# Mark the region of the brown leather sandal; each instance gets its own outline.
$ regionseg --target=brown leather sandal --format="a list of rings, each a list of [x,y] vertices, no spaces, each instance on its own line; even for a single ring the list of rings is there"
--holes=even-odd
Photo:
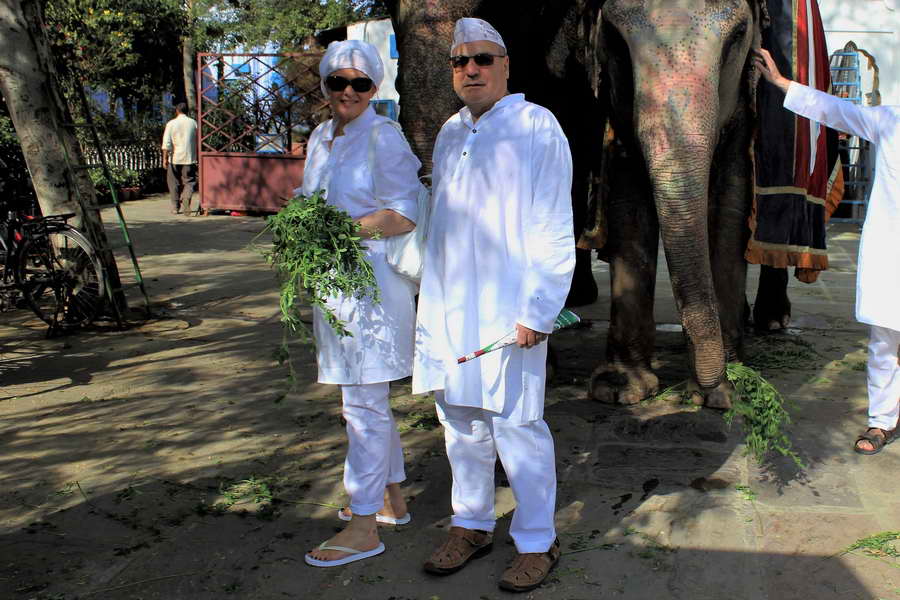
[[[449,529],[448,536],[441,546],[433,552],[429,559],[424,564],[424,571],[439,575],[448,575],[460,570],[471,560],[488,554],[492,549],[492,532],[468,529],[454,526]]]
[[[896,428],[891,430],[887,430],[875,427],[870,427],[861,435],[857,439],[854,444],[854,451],[859,454],[872,455],[879,453],[885,446],[893,442],[896,438]],[[862,441],[868,441],[872,446],[873,450],[867,450],[860,447],[858,443]],[[880,436],[877,432],[881,432]]]
[[[525,592],[536,588],[541,585],[552,570],[558,563],[561,553],[559,540],[557,538],[546,552],[538,553],[518,553],[510,566],[504,573],[499,583],[501,589],[514,592]]]

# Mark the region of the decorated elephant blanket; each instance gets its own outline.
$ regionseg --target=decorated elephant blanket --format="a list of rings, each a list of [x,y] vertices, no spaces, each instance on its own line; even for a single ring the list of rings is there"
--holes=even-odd
[[[828,267],[826,244],[826,224],[843,195],[843,176],[838,154],[837,132],[783,109],[784,94],[773,85],[759,84],[757,92],[757,109],[759,121],[755,143],[756,190],[750,220],[751,235],[745,255],[748,262],[782,268],[796,266],[795,275],[799,280],[810,283],[815,281],[820,271]],[[823,27],[816,0],[768,0],[771,26],[763,30],[762,45],[769,50],[784,75],[800,83],[828,92],[831,80]]]

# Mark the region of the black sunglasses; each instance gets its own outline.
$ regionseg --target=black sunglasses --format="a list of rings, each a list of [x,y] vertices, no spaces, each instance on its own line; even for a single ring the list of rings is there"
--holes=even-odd
[[[325,85],[330,91],[335,92],[344,91],[349,84],[355,92],[364,93],[371,90],[373,86],[373,80],[364,77],[349,79],[334,75],[329,75],[325,80]]]
[[[464,68],[468,63],[471,58],[475,64],[480,67],[493,66],[495,58],[502,58],[506,55],[497,55],[486,53],[479,53],[472,56],[461,55],[451,56],[450,59],[450,63],[453,68]]]

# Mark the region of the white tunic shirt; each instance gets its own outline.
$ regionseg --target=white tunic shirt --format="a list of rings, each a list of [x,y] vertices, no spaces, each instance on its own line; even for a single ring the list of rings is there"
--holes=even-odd
[[[164,130],[162,149],[169,152],[171,164],[176,165],[197,164],[197,124],[195,120],[183,114],[179,115],[167,123]]]
[[[553,114],[518,94],[504,97],[474,123],[467,107],[449,119],[441,129],[435,144],[431,219],[419,299],[413,393],[444,389],[447,404],[485,408],[524,423],[543,416],[546,343],[527,350],[513,345],[457,366],[456,359],[501,338],[520,324],[540,332],[550,332],[568,293],[575,262],[571,198],[572,164],[568,143]],[[516,410],[504,411],[505,402],[517,402]]]
[[[857,275],[856,318],[861,322],[900,331],[900,310],[897,306],[900,301],[900,106],[861,107],[828,94],[792,82],[784,102],[786,108],[805,117],[872,142],[875,146],[875,173],[860,242]]]
[[[302,194],[309,195],[320,189],[326,190],[327,202],[344,210],[355,219],[382,209],[390,209],[415,222],[417,215],[417,198],[420,185],[417,175],[420,164],[402,135],[369,107],[364,113],[345,126],[343,135],[334,138],[334,121],[330,120],[319,125],[310,137],[302,187]],[[382,297],[379,304],[350,297],[332,297],[326,302],[346,324],[353,337],[337,337],[319,309],[314,310],[314,331],[317,344],[318,382],[335,384],[364,384],[395,380],[411,375],[415,319],[414,286],[388,266],[384,253],[384,240],[366,240],[367,259],[373,267]],[[372,130],[378,126],[374,170],[369,167],[369,148]]]

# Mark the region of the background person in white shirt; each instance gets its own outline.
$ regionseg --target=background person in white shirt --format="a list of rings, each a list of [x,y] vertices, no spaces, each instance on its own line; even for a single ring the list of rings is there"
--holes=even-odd
[[[870,325],[870,340],[868,349],[867,376],[869,408],[868,429],[854,442],[854,451],[863,454],[876,454],[895,439],[900,407],[900,365],[897,358],[900,345],[900,311],[896,308],[900,295],[900,106],[860,107],[849,101],[813,89],[788,79],[781,74],[769,52],[762,49],[756,52],[755,62],[764,77],[785,92],[785,108],[812,120],[872,142],[875,147],[875,173],[860,242],[857,270],[856,319]]]
[[[507,91],[510,62],[501,35],[483,20],[467,18],[457,21],[450,61],[455,91],[466,106],[444,124],[435,142],[432,207],[418,308],[413,393],[435,390],[438,417],[444,428],[447,453],[453,475],[451,528],[445,541],[424,564],[428,573],[450,574],[491,549],[495,517],[494,468],[499,455],[518,505],[509,530],[519,554],[500,579],[501,588],[522,592],[540,585],[561,554],[554,526],[556,482],[553,438],[543,416],[547,338],[568,294],[575,262],[571,199],[572,165],[569,145],[555,117],[547,110]],[[518,343],[458,366],[456,358],[491,343],[515,329]]]
[[[191,215],[190,203],[196,183],[197,173],[197,122],[187,115],[188,109],[186,103],[175,104],[176,117],[168,122],[165,127],[162,144],[162,155],[163,167],[167,172],[167,181],[170,194],[171,214],[178,214],[183,203],[185,210],[185,214]]]
[[[417,218],[417,200],[420,184],[417,175],[420,164],[401,133],[383,117],[376,115],[369,102],[383,79],[384,68],[376,49],[365,41],[349,40],[330,44],[319,65],[323,92],[329,102],[333,118],[319,125],[310,136],[301,192],[307,196],[324,189],[328,203],[342,209],[362,225],[359,235],[366,240],[366,259],[372,266],[380,290],[381,303],[345,296],[327,298],[327,304],[353,335],[338,338],[318,308],[313,312],[319,383],[340,385],[349,446],[344,468],[344,485],[351,499],[349,509],[340,509],[338,516],[350,522],[344,530],[304,556],[309,565],[321,567],[335,566],[383,553],[376,523],[404,523],[410,520],[399,483],[405,479],[402,447],[389,404],[389,382],[411,375],[415,318],[414,285],[390,269],[385,256],[385,239],[412,230]],[[370,148],[374,139],[374,160],[370,163]]]

